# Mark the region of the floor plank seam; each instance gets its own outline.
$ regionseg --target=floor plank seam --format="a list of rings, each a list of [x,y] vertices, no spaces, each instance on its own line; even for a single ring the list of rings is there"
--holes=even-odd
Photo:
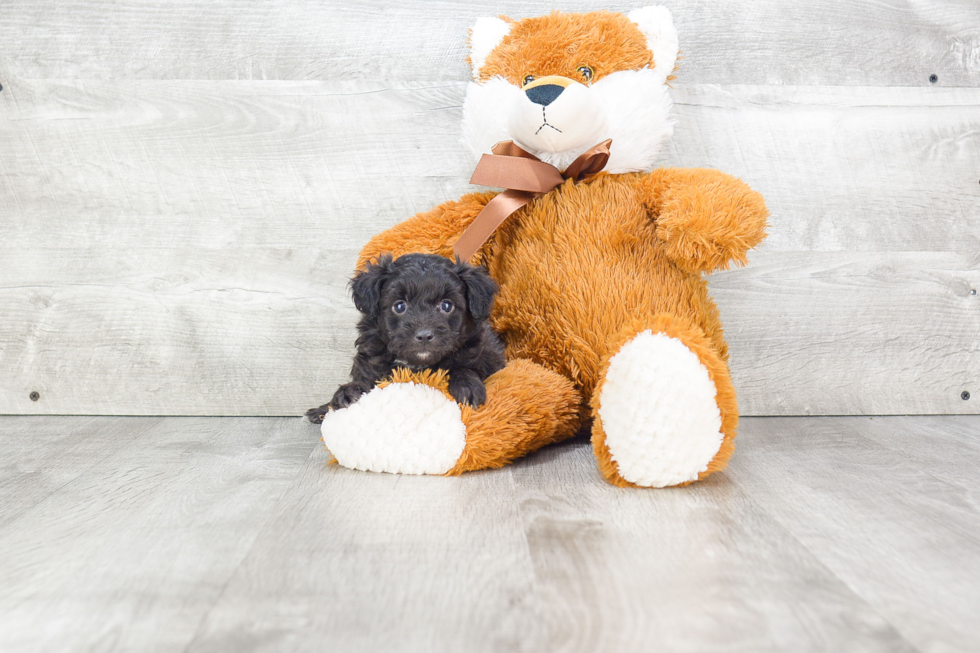
[[[189,652],[203,633],[203,629],[211,615],[221,602],[226,593],[229,586],[253,551],[256,544],[281,514],[277,511],[271,510],[268,517],[260,528],[256,529],[247,549],[227,577],[211,606],[203,615],[195,628],[192,636],[182,650],[183,653]],[[310,462],[319,452],[319,448],[323,446],[321,441],[317,440],[303,464],[298,466],[294,480],[288,484],[284,484],[284,488],[275,501],[276,506],[280,505],[286,496],[301,482],[303,474]],[[297,418],[283,418],[283,420],[292,420]]]
[[[156,419],[148,425],[137,431],[129,438],[117,440],[114,450],[107,456],[94,460],[83,468],[79,470],[77,474],[49,491],[35,502],[21,508],[11,517],[5,521],[0,521],[0,526],[9,527],[52,496],[58,493],[78,480],[82,476],[109,458],[117,454],[128,444],[138,439],[153,429],[166,418],[161,417]],[[99,420],[100,416],[91,416],[91,421]]]
[[[745,488],[728,471],[727,475],[743,495],[768,517],[773,523],[779,526],[786,536],[798,544],[801,549],[807,552],[815,564],[819,565],[828,574],[844,586],[851,594],[862,602],[866,608],[878,616],[883,622],[888,624],[907,646],[913,651],[920,653],[926,653],[921,648],[912,643],[904,631],[888,618],[874,605],[873,600],[863,594],[831,568],[810,547],[794,534],[782,520],[768,508],[752,498],[752,494]]]
[[[523,551],[527,558],[530,575],[531,587],[527,599],[524,603],[532,612],[540,600],[540,585],[537,569],[529,540],[525,509],[522,492],[523,488],[518,482],[514,472],[526,463],[519,461],[510,466],[507,470],[510,476],[511,484],[517,503],[516,510],[520,525],[521,539]],[[541,621],[535,620],[535,624],[539,626]]]

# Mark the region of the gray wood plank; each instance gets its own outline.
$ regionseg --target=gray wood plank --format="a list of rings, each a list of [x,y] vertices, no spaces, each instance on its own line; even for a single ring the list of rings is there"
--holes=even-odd
[[[458,143],[462,85],[417,85],[395,90],[375,82],[350,82],[338,86],[315,82],[118,82],[35,81],[8,85],[0,95],[0,193],[7,201],[3,248],[106,248],[280,246],[315,244],[326,249],[359,247],[370,233],[463,192],[468,187],[462,173],[469,164]]]
[[[38,462],[29,445],[35,438],[35,424],[44,432],[58,429],[84,437],[92,425],[102,424],[111,432],[127,421],[133,430],[124,446],[104,450],[46,447],[43,440],[38,443],[53,470],[77,469],[77,476],[3,526],[0,541],[0,650],[11,651],[119,650],[183,651],[202,619],[268,519],[316,443],[310,425],[297,420],[170,418],[160,421],[110,418],[82,420],[77,431],[65,419],[0,420],[0,427],[15,467]],[[34,493],[32,478],[16,473],[12,483]]]
[[[0,326],[4,367],[0,368],[0,413],[62,413],[299,415],[308,407],[322,403],[350,371],[356,315],[344,288],[354,252],[333,258],[305,248],[293,250],[150,250],[137,257],[126,253],[130,271],[96,251],[84,251],[47,267],[30,252],[10,254],[5,263],[30,272],[0,293],[6,319]],[[969,292],[980,287],[980,271],[962,255],[935,253],[761,252],[746,269],[716,274],[710,286],[725,319],[733,375],[743,415],[802,414],[975,413],[980,409],[980,297]],[[41,393],[38,402],[29,400],[32,391]],[[973,392],[968,402],[960,398],[963,391]]]
[[[850,651],[913,651],[895,630],[816,561],[775,523],[725,481],[673,493],[626,491],[607,486],[598,476],[587,444],[549,449],[509,470],[445,479],[377,476],[311,464],[285,499],[281,517],[266,529],[228,585],[189,650],[321,650],[325,641],[338,650],[449,651],[519,650],[538,651],[725,650],[827,650],[827,644],[847,642]],[[262,614],[260,619],[242,621],[245,613]]]
[[[676,95],[678,123],[664,165],[716,167],[745,180],[764,196],[772,213],[770,235],[764,247],[781,250],[851,251],[955,251],[975,257],[980,247],[980,226],[976,209],[980,202],[980,178],[976,164],[980,157],[980,95],[969,89],[831,88],[760,86],[684,86]]]
[[[878,612],[842,582],[764,510],[770,494],[744,492],[729,475],[718,475],[701,484],[670,490],[617,489],[605,483],[596,469],[590,446],[584,443],[550,448],[514,467],[515,481],[523,493],[521,506],[537,583],[533,606],[528,617],[542,639],[525,649],[574,652],[609,651],[910,651],[914,650]]]
[[[0,289],[0,302],[7,317],[0,325],[0,351],[6,363],[0,370],[0,413],[95,414],[301,415],[309,406],[319,405],[348,375],[354,350],[356,312],[345,288],[357,252],[303,248],[201,250],[154,249],[110,254],[93,249],[72,252],[70,257],[38,258],[35,252],[10,253],[3,263],[19,273],[11,287]],[[33,391],[41,395],[36,402],[29,399]]]
[[[458,143],[463,84],[167,81],[163,82],[25,81],[0,92],[0,195],[7,197],[1,250],[36,249],[264,246],[294,247],[314,243],[326,249],[355,249],[374,233],[431,206],[475,189],[467,183],[474,163]],[[676,88],[678,127],[663,155],[663,165],[716,167],[743,178],[765,196],[774,217],[767,247],[781,250],[952,251],[974,254],[980,243],[980,224],[974,211],[980,199],[976,162],[980,159],[980,89],[799,88],[707,85]]]
[[[127,446],[144,432],[158,424],[159,419],[133,418],[102,418],[69,416],[41,420],[31,417],[8,417],[0,420],[0,440],[3,444],[4,453],[0,461],[0,528],[61,489],[107,457]]]
[[[980,270],[975,259],[957,254],[840,252],[776,252],[758,251],[747,268],[715,275],[709,283],[722,315],[731,352],[730,364],[743,415],[975,414],[980,411],[976,388],[980,387],[980,296],[970,293],[980,287]],[[971,393],[969,401],[962,398],[964,391]]]
[[[554,9],[577,11],[598,9],[595,3],[582,0],[493,0],[384,3],[378,0],[354,3],[302,1],[285,6],[271,0],[247,2],[184,0],[162,7],[131,0],[6,0],[0,8],[0,70],[13,77],[44,78],[184,79],[309,79],[464,80],[466,31],[477,17],[504,14],[519,17],[544,14]],[[866,85],[926,86],[930,74],[938,74],[938,84],[977,86],[980,79],[980,7],[971,0],[898,1],[894,2],[816,0],[802,4],[793,0],[767,0],[750,3],[664,0],[673,12],[684,57],[680,64],[685,81],[703,83]],[[601,8],[629,11],[638,2],[602,2]]]
[[[328,465],[325,450],[309,459],[301,476],[280,503],[279,516],[266,527],[200,627],[188,651],[413,651],[485,651],[514,650],[523,643],[524,633],[519,626],[534,579],[509,468],[452,478],[403,476],[365,473]]]
[[[980,631],[976,616],[980,607],[980,502],[977,495],[977,470],[980,466],[980,418],[860,418],[809,420],[774,418],[748,420],[742,428],[740,452],[734,457],[729,474],[739,488],[754,497],[765,496],[764,508],[815,556],[922,651],[974,651]]]
[[[28,81],[0,92],[0,194],[7,202],[0,240],[0,350],[0,413],[295,415],[323,399],[348,371],[354,315],[344,288],[357,249],[372,234],[414,213],[467,191],[468,161],[456,142],[462,85],[289,82],[71,82]],[[744,414],[976,413],[980,403],[958,399],[963,389],[978,394],[978,272],[980,187],[977,183],[979,90],[971,89],[805,88],[707,85],[677,88],[679,125],[664,164],[715,166],[741,176],[764,194],[773,212],[771,236],[747,270],[715,275],[711,282],[728,328],[733,368]]]
[[[156,419],[0,417],[0,430],[12,463],[0,469],[0,488],[34,492],[38,485],[23,470],[44,458],[56,473],[79,472],[0,528],[0,649],[22,651],[499,651],[968,651],[976,641],[980,534],[975,470],[980,462],[980,417],[812,418],[751,418],[743,420],[739,449],[727,472],[687,488],[657,491],[613,488],[600,479],[587,442],[572,442],[546,449],[508,468],[452,478],[371,474],[330,466],[313,427],[297,419],[183,418]],[[95,426],[117,434],[128,423],[130,440],[116,450],[99,451]],[[57,446],[61,433],[84,440],[75,448]]]

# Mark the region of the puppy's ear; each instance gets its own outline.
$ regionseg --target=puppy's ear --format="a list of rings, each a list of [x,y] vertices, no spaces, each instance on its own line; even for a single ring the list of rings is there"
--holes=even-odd
[[[468,309],[471,315],[478,320],[484,320],[489,318],[495,295],[498,291],[498,287],[485,268],[472,266],[462,261],[457,257],[453,272],[465,283]]]
[[[378,258],[377,263],[368,263],[366,267],[355,274],[350,283],[351,291],[356,308],[361,312],[373,318],[379,316],[379,304],[382,286],[391,273],[393,260],[391,254],[384,254]]]

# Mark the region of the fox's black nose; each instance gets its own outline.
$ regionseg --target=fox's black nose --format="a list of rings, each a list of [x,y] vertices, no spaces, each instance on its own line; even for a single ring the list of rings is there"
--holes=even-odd
[[[415,336],[418,341],[423,344],[426,344],[432,341],[434,336],[433,331],[426,329],[424,330],[420,330],[416,332]]]
[[[556,84],[543,84],[526,90],[525,92],[529,99],[533,102],[543,106],[547,106],[560,96],[565,89],[564,87]]]

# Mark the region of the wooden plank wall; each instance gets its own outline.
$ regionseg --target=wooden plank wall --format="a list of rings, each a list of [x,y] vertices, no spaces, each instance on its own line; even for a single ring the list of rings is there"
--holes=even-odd
[[[3,0],[0,11],[0,413],[290,415],[322,401],[348,372],[355,315],[344,286],[358,248],[371,234],[465,191],[472,163],[456,142],[467,73],[464,47],[467,28],[477,16],[594,9],[595,2],[433,1],[384,2],[187,0],[163,4],[131,0]],[[742,412],[751,415],[980,413],[980,5],[973,0],[902,1],[670,0],[683,51],[675,94],[679,124],[662,164],[716,167],[741,177],[765,195],[772,211],[771,236],[745,269],[712,275],[711,287],[725,318]],[[641,3],[610,2],[607,7],[623,11]]]

